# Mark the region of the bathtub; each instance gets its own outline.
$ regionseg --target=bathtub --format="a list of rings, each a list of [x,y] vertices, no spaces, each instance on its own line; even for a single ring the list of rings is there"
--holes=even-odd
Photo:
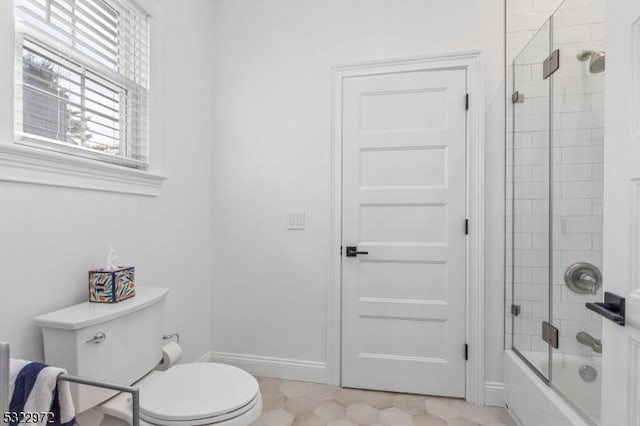
[[[513,351],[507,350],[504,355],[505,391],[505,401],[512,416],[523,426],[590,426],[598,423],[591,420],[599,418],[600,408],[600,358],[574,355],[554,354],[553,377],[553,386],[566,395],[590,418],[588,419],[577,411],[569,402],[548,385],[543,382]],[[546,353],[527,352],[526,356],[528,360],[542,370],[546,371],[548,363],[548,357]],[[594,382],[588,383],[581,379],[579,375],[579,368],[584,365],[590,365],[596,370],[598,377]]]

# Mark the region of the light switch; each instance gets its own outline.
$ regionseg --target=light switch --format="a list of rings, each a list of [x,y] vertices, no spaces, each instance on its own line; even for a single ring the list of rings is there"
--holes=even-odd
[[[290,211],[287,217],[287,229],[292,230],[305,230],[305,211],[300,211],[296,212]]]

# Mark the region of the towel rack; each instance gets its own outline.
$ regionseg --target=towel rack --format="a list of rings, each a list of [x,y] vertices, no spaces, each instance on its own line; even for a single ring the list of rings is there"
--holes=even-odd
[[[79,384],[103,388],[132,394],[132,426],[140,426],[140,398],[139,389],[136,387],[122,385],[78,377],[66,374],[63,374],[58,377],[58,381],[64,381]],[[9,376],[10,348],[9,344],[4,342],[0,342],[0,414],[9,411]]]
[[[136,387],[122,385],[106,382],[88,379],[65,374],[63,374],[58,377],[58,381],[64,381],[68,382],[113,390],[117,391],[130,393],[132,396],[132,426],[140,426],[140,400],[139,389]]]

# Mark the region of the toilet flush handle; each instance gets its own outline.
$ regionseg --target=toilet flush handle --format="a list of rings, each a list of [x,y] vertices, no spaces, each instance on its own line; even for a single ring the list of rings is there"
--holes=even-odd
[[[92,339],[86,341],[86,343],[90,343],[94,344],[101,343],[106,339],[106,334],[102,332],[98,332]]]

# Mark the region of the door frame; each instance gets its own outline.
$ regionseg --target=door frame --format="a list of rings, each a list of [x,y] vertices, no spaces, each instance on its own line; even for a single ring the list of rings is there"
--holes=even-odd
[[[467,71],[467,92],[469,96],[469,108],[467,112],[466,153],[466,208],[470,226],[466,247],[466,339],[469,348],[466,375],[466,400],[479,404],[484,404],[485,305],[484,300],[484,270],[485,266],[484,229],[485,113],[484,78],[481,50],[460,52],[390,60],[363,62],[331,67],[332,101],[331,109],[332,121],[330,155],[330,233],[328,286],[327,291],[326,380],[328,384],[341,385],[341,343],[342,309],[341,256],[340,251],[342,231],[342,79],[350,77],[378,75],[390,73],[432,70],[463,69]]]

